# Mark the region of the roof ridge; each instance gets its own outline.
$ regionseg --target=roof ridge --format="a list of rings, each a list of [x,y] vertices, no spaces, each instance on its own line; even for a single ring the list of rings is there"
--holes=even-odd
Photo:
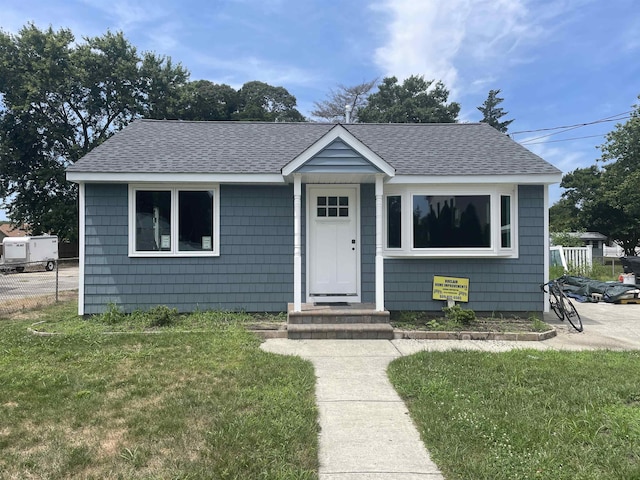
[[[157,123],[186,124],[223,124],[246,125],[315,125],[328,126],[337,125],[336,123],[324,122],[278,122],[256,121],[228,120],[192,120],[170,119],[161,119],[139,118],[134,120],[134,122]]]

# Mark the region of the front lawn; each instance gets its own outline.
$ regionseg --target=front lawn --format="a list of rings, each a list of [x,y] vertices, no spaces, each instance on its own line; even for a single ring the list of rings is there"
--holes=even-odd
[[[431,455],[448,480],[459,479],[588,479],[640,479],[640,352],[571,352],[516,350],[498,354],[482,352],[425,352],[395,360],[388,369],[391,381],[405,401]]]
[[[41,337],[27,333],[27,329],[36,319],[0,320],[0,478],[207,478],[225,479],[248,478],[317,479],[317,414],[314,396],[315,378],[312,365],[298,358],[278,356],[261,351],[256,337],[232,321],[210,321],[206,332],[181,333],[106,335],[92,331],[90,320],[73,319],[74,303],[45,310],[39,317],[51,321],[62,318],[71,334]]]

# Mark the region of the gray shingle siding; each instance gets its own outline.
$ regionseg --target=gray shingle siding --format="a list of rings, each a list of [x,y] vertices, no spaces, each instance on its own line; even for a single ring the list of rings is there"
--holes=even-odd
[[[122,184],[87,184],[85,188],[85,314],[101,313],[112,302],[129,311],[165,303],[182,311],[205,309],[260,311],[284,311],[293,298],[293,186],[220,186],[220,257],[128,258],[128,187]],[[466,306],[477,311],[496,311],[541,312],[543,305],[538,286],[543,280],[543,204],[544,186],[519,186],[519,259],[385,259],[385,307],[390,310],[440,310],[444,302],[430,300],[433,275],[461,276],[470,278],[470,302]],[[361,221],[361,290],[363,302],[375,302],[375,198],[373,184],[362,184],[360,191]],[[302,263],[303,271],[302,292],[305,299],[306,253],[305,185],[302,187]]]
[[[336,140],[309,160],[301,167],[296,170],[296,172],[309,173],[378,173],[381,171],[368,160],[341,141]]]
[[[128,189],[126,185],[108,185],[88,184],[85,188],[86,223],[85,230],[85,314],[101,313],[111,301],[129,312],[137,308],[144,309],[157,304],[166,304],[184,311],[207,309],[261,311],[284,311],[293,297],[293,190],[291,186],[221,186],[220,199],[220,257],[128,258]]]
[[[541,312],[543,308],[543,298],[538,286],[543,282],[544,275],[543,268],[544,245],[543,230],[543,206],[544,186],[520,186],[518,199],[519,221],[518,229],[519,241],[519,259],[478,258],[464,259],[385,259],[385,307],[390,310],[415,310],[438,311],[444,306],[444,302],[432,300],[432,284],[434,275],[469,278],[469,303],[462,306],[481,312]]]

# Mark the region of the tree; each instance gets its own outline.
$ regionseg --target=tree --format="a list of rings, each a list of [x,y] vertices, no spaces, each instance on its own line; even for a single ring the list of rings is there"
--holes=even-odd
[[[280,122],[300,122],[305,121],[304,116],[295,108],[297,103],[296,98],[283,87],[275,87],[260,81],[252,81],[244,84],[238,93],[238,113],[234,116],[236,120],[251,121]]]
[[[551,232],[559,233],[566,232],[575,232],[580,230],[583,228],[578,219],[580,211],[574,202],[567,198],[562,197],[555,204],[550,207],[549,212],[549,227]]]
[[[636,105],[627,123],[616,125],[615,129],[607,135],[605,143],[599,147],[603,153],[600,159],[602,164],[576,170],[564,176],[561,185],[566,190],[562,196],[568,205],[574,205],[578,224],[584,229],[599,231],[619,243],[623,248],[626,255],[635,255],[635,249],[640,243],[640,177],[640,106]]]
[[[449,92],[442,82],[427,81],[421,76],[414,75],[409,77],[400,85],[396,77],[386,77],[378,87],[378,91],[369,95],[367,105],[359,111],[359,121],[365,123],[455,123],[460,110],[460,105],[455,102],[447,103]]]
[[[585,245],[583,240],[578,236],[574,234],[572,235],[573,232],[565,231],[563,232],[552,232],[550,233],[552,244],[557,246],[572,247],[582,247]]]
[[[508,114],[504,109],[498,106],[505,99],[503,98],[497,97],[501,90],[490,90],[487,98],[482,105],[476,108],[483,114],[483,119],[479,121],[482,123],[487,123],[502,133],[507,133],[508,127],[514,120],[506,120],[501,122],[500,119],[504,116]]]
[[[142,101],[142,109],[141,113],[143,117],[153,119],[180,119],[182,104],[182,92],[188,85],[188,72],[179,65],[174,67],[170,58],[151,54],[145,54],[139,72],[141,83]]]
[[[635,249],[640,243],[640,104],[636,104],[628,121],[623,124],[617,124],[614,130],[606,135],[606,142],[599,147],[602,152],[601,159],[604,170],[602,188],[603,201],[607,203],[615,216],[620,218],[620,223],[616,224],[609,234],[623,246],[626,255],[635,255]]]
[[[34,234],[50,232],[68,239],[77,237],[77,188],[65,180],[65,169],[142,113],[154,118],[170,116],[176,102],[173,96],[189,75],[180,65],[172,66],[170,59],[150,53],[140,55],[121,33],[108,33],[77,43],[70,29],[42,30],[31,24],[22,28],[16,36],[0,31],[0,169],[0,196],[6,205],[8,216],[14,224],[27,223]]]
[[[314,102],[315,108],[311,113],[312,116],[334,123],[342,122],[346,122],[345,108],[349,105],[350,111],[350,123],[358,123],[359,110],[366,107],[369,95],[378,80],[375,79],[352,86],[347,86],[339,84],[336,89],[330,90],[327,99],[319,102]]]
[[[185,120],[231,120],[238,109],[239,97],[238,92],[228,85],[222,84],[216,84],[207,80],[197,80],[187,84],[182,88],[180,96],[180,105],[178,111],[178,118]]]

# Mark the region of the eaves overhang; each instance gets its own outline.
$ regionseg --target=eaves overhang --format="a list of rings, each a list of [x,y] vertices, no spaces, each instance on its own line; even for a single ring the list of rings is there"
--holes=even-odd
[[[158,173],[106,172],[89,172],[69,171],[66,175],[68,181],[79,183],[193,183],[262,184],[282,184],[286,183],[284,177],[278,173],[267,174],[245,173],[171,173],[168,172]]]
[[[436,184],[440,185],[445,184],[499,184],[540,185],[550,185],[560,183],[563,174],[561,173],[554,173],[499,175],[494,174],[480,175],[407,175],[399,174],[394,177],[387,180],[386,184],[418,184],[423,185]]]

